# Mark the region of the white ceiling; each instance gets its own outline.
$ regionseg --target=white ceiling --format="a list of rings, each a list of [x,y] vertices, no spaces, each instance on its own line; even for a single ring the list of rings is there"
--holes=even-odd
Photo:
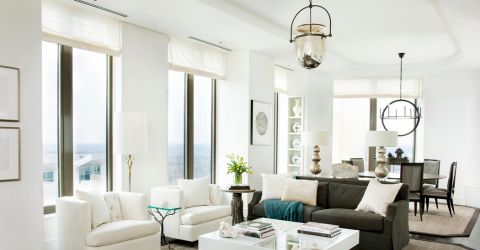
[[[381,74],[391,74],[398,71],[398,58],[396,53],[403,51],[407,53],[405,60],[406,67],[424,73],[453,66],[480,69],[480,0],[404,0],[400,1],[372,0],[313,0],[314,4],[319,4],[328,9],[332,17],[332,37],[327,40],[327,59],[319,69],[325,71],[359,74],[365,71]],[[184,37],[192,36],[236,50],[250,50],[259,52],[274,58],[276,63],[289,67],[297,68],[293,55],[293,45],[289,43],[289,34],[290,22],[297,11],[308,4],[307,0],[140,0],[133,1],[124,0],[89,0],[98,5],[128,14],[126,21],[173,36]],[[326,14],[318,9],[313,12],[313,19],[327,24]],[[298,24],[303,23],[300,16]]]

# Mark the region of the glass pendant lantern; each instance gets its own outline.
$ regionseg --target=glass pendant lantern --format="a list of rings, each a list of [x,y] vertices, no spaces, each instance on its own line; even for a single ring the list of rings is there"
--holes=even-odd
[[[295,16],[292,21],[291,26],[290,42],[295,44],[295,55],[297,60],[301,66],[307,69],[313,69],[318,67],[323,62],[325,54],[325,42],[327,37],[331,37],[331,18],[329,12],[323,7],[319,5],[313,5],[311,0],[309,5],[301,9]],[[329,28],[327,35],[325,31],[326,26],[322,24],[312,23],[312,8],[317,7],[323,9],[327,13],[329,20]],[[296,18],[300,13],[309,8],[309,23],[300,25],[295,28],[295,35],[294,37],[293,26]]]

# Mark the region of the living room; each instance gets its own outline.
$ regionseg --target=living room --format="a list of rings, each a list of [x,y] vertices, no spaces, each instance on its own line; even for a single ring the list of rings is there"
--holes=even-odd
[[[0,249],[221,249],[276,249],[266,243],[277,242],[277,250],[284,238],[291,241],[288,249],[480,249],[480,225],[477,221],[480,207],[480,170],[476,165],[476,152],[480,147],[480,34],[480,2],[473,0],[450,1],[437,0],[390,2],[377,0],[347,1],[317,0],[292,1],[188,0],[175,1],[75,0],[2,0],[0,11],[0,157],[0,193],[4,200],[0,209]],[[339,225],[343,232],[328,241],[318,235],[309,238],[316,246],[301,245],[296,229],[306,221]],[[246,220],[270,223],[276,231],[276,237],[254,240],[245,237],[235,224]],[[271,207],[290,205],[303,208],[279,220]],[[389,198],[379,210],[363,205],[374,200]],[[116,226],[117,234],[102,233]]]

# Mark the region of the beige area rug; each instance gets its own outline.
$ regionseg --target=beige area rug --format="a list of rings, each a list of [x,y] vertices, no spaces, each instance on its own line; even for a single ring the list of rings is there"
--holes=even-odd
[[[455,214],[451,218],[446,204],[439,204],[439,209],[437,210],[431,199],[429,210],[424,212],[423,217],[423,221],[421,221],[419,213],[417,211],[417,216],[414,216],[413,209],[410,209],[409,218],[410,233],[443,237],[465,237],[469,236],[477,219],[479,214],[479,210],[474,208],[462,206],[455,206]]]
[[[410,239],[410,243],[405,247],[401,250],[440,250],[438,249],[445,250],[464,250],[468,248],[463,248],[459,246],[455,245],[439,243],[427,241],[417,240]],[[175,243],[171,246],[176,250],[194,250],[198,249],[198,245],[196,244],[192,247],[189,246],[185,244],[179,243]],[[162,246],[161,250],[168,250],[168,246]]]

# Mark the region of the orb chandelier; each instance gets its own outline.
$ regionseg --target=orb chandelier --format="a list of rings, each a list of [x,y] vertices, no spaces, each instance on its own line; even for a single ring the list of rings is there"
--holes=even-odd
[[[380,109],[380,116],[382,124],[385,130],[389,131],[386,124],[386,121],[391,120],[410,120],[413,122],[408,122],[412,127],[403,133],[398,132],[398,136],[405,136],[410,134],[416,130],[420,122],[421,116],[421,108],[414,103],[408,100],[402,98],[403,67],[403,60],[405,53],[398,53],[400,60],[400,90],[399,99],[393,101],[388,104],[384,109]],[[401,107],[403,104],[403,108]],[[400,106],[400,108],[397,107]]]
[[[290,38],[290,43],[295,43],[295,52],[297,61],[306,69],[313,69],[318,67],[323,62],[325,53],[325,41],[327,37],[331,37],[331,17],[329,12],[323,7],[319,5],[313,5],[311,0],[309,0],[309,5],[301,9],[294,17],[291,23]],[[318,23],[312,23],[312,10],[314,7],[321,8],[327,13],[329,20],[329,25],[328,36],[325,31],[326,26]],[[293,33],[293,27],[295,20],[300,13],[309,8],[309,23],[300,25],[295,28],[295,37]]]

